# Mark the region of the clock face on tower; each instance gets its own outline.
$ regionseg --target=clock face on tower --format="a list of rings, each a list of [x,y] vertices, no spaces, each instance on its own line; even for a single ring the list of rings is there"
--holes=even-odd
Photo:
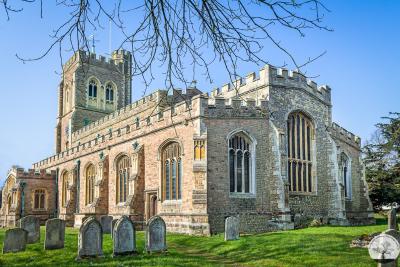
[[[369,250],[370,257],[375,260],[396,260],[399,255],[400,249],[400,245],[398,241],[392,236],[387,234],[380,234],[371,240],[371,241],[368,248]]]

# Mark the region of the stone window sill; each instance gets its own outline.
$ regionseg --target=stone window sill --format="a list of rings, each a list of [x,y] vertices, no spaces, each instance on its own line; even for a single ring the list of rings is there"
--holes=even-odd
[[[119,207],[125,207],[126,206],[126,202],[120,202],[119,204],[118,202],[116,206]]]
[[[162,203],[163,206],[169,206],[182,205],[182,200],[164,200]]]
[[[232,198],[256,198],[256,194],[252,193],[242,193],[234,192],[230,192],[229,197]]]
[[[289,192],[289,195],[298,196],[317,196],[317,193],[315,192]]]
[[[46,209],[35,209],[34,207],[33,211],[40,212],[44,212],[48,210]]]

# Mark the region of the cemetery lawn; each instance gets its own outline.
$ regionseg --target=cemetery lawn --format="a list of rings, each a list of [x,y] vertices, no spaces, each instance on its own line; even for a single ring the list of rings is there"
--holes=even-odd
[[[377,218],[377,226],[341,227],[327,226],[280,232],[241,236],[240,240],[225,242],[222,234],[209,237],[196,237],[178,234],[167,234],[168,253],[160,254],[148,254],[143,252],[144,242],[144,232],[137,232],[137,247],[139,251],[137,255],[124,257],[112,258],[112,241],[109,234],[104,235],[103,246],[104,257],[99,259],[85,260],[76,263],[78,230],[71,228],[66,229],[65,248],[58,250],[43,250],[45,228],[41,226],[41,242],[36,244],[29,244],[26,251],[17,253],[0,254],[0,266],[147,266],[336,266],[377,266],[369,257],[367,249],[349,247],[351,240],[363,234],[369,234],[386,230],[386,220]],[[0,248],[2,250],[5,230],[0,228]]]

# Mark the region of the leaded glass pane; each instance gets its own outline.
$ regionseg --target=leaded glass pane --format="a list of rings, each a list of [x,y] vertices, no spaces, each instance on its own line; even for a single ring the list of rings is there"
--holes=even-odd
[[[249,193],[250,191],[250,156],[249,152],[246,152],[244,155],[244,188],[245,193]]]

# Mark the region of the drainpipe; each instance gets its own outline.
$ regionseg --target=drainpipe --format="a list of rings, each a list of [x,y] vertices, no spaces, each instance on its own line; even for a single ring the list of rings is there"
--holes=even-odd
[[[80,188],[80,160],[77,160],[76,163],[76,173],[77,179],[76,184],[77,182],[76,189],[76,205],[75,212],[78,213],[79,213],[79,204]]]
[[[55,186],[55,210],[54,214],[55,218],[58,218],[59,216],[59,210],[58,189],[59,172],[59,168],[56,169]]]
[[[20,214],[20,218],[23,218],[25,214],[24,215],[25,202],[25,198],[24,189],[26,184],[23,180],[20,184],[21,186],[21,203]]]

